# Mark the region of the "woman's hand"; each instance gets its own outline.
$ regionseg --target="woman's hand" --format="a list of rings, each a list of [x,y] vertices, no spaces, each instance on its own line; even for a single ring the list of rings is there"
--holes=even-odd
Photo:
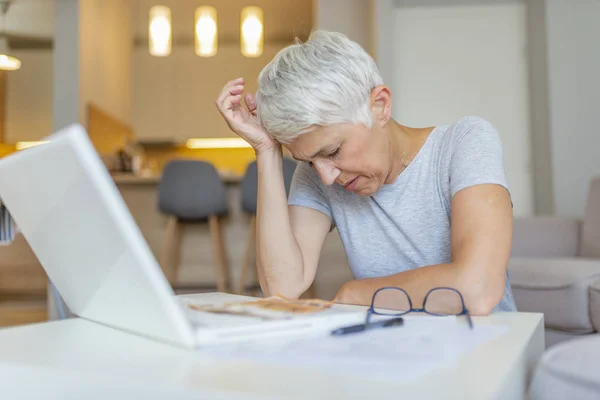
[[[256,115],[256,102],[253,95],[249,93],[244,97],[245,107],[242,103],[242,97],[245,82],[243,78],[239,78],[227,83],[224,87],[216,102],[217,107],[225,119],[229,127],[233,131],[245,140],[258,152],[273,150],[279,147],[279,143],[272,139],[264,129],[258,122]]]

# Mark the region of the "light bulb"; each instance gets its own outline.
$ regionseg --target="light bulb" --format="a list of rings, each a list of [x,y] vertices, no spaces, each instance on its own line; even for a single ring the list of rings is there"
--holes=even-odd
[[[206,7],[200,7],[196,10],[195,17],[196,21],[195,26],[195,51],[197,55],[204,57],[214,56],[217,52],[217,18],[216,9],[213,7],[204,6]]]
[[[259,7],[252,6],[243,8],[241,15],[241,50],[242,54],[248,57],[257,57],[261,55],[263,50],[264,27],[263,24],[263,12]]]
[[[169,8],[164,6],[155,6],[150,9],[149,36],[149,50],[151,55],[158,56],[166,56],[170,54],[171,50],[171,13]]]

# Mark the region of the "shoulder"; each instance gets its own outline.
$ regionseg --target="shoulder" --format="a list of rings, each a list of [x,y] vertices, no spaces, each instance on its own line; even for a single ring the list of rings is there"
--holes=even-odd
[[[484,183],[492,183],[499,184],[508,188],[504,168],[504,158],[502,144],[498,132],[489,120],[479,117],[470,116],[462,118],[453,125],[448,142],[449,147],[446,160],[448,169],[450,188],[452,195],[466,187]]]
[[[479,116],[465,116],[455,122],[456,127],[462,129],[480,129],[485,130],[494,129],[494,128],[491,122],[484,118]]]
[[[452,125],[452,141],[455,148],[459,146],[466,138],[470,141],[481,141],[486,142],[490,140],[500,142],[500,138],[498,132],[491,122],[481,117],[475,116],[465,116]]]
[[[449,163],[454,158],[463,156],[470,153],[476,153],[503,152],[501,139],[499,133],[492,123],[484,118],[477,116],[465,116],[450,124],[442,126],[439,132],[438,139],[440,156]]]

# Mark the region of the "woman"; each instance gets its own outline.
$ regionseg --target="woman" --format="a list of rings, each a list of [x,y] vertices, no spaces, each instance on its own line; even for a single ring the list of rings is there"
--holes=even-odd
[[[335,302],[369,305],[376,289],[389,286],[401,287],[410,295],[413,307],[421,307],[428,290],[438,287],[450,287],[460,291],[470,314],[486,315],[493,311],[516,311],[507,273],[507,266],[512,240],[512,208],[503,166],[502,146],[497,133],[490,123],[478,117],[466,117],[450,125],[413,129],[391,119],[392,93],[385,85],[372,58],[358,45],[339,33],[315,31],[306,43],[292,45],[280,51],[259,75],[257,96],[246,94],[242,103],[245,81],[241,78],[228,82],[215,103],[232,130],[251,144],[256,152],[259,177],[257,221],[257,267],[262,290],[268,295],[300,296],[313,282],[325,237],[335,225],[338,229],[355,279],[342,286],[335,298]],[[287,202],[282,173],[282,144],[299,162]]]

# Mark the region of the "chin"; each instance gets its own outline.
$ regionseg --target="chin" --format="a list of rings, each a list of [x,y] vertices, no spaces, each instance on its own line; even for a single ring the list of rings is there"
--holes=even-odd
[[[368,197],[374,195],[379,189],[382,185],[383,184],[378,181],[373,182],[373,180],[370,180],[367,185],[354,192],[356,194],[362,197]]]
[[[367,188],[362,188],[354,193],[362,197],[368,197],[373,195],[377,190],[373,190],[373,188],[369,187],[365,187]]]

